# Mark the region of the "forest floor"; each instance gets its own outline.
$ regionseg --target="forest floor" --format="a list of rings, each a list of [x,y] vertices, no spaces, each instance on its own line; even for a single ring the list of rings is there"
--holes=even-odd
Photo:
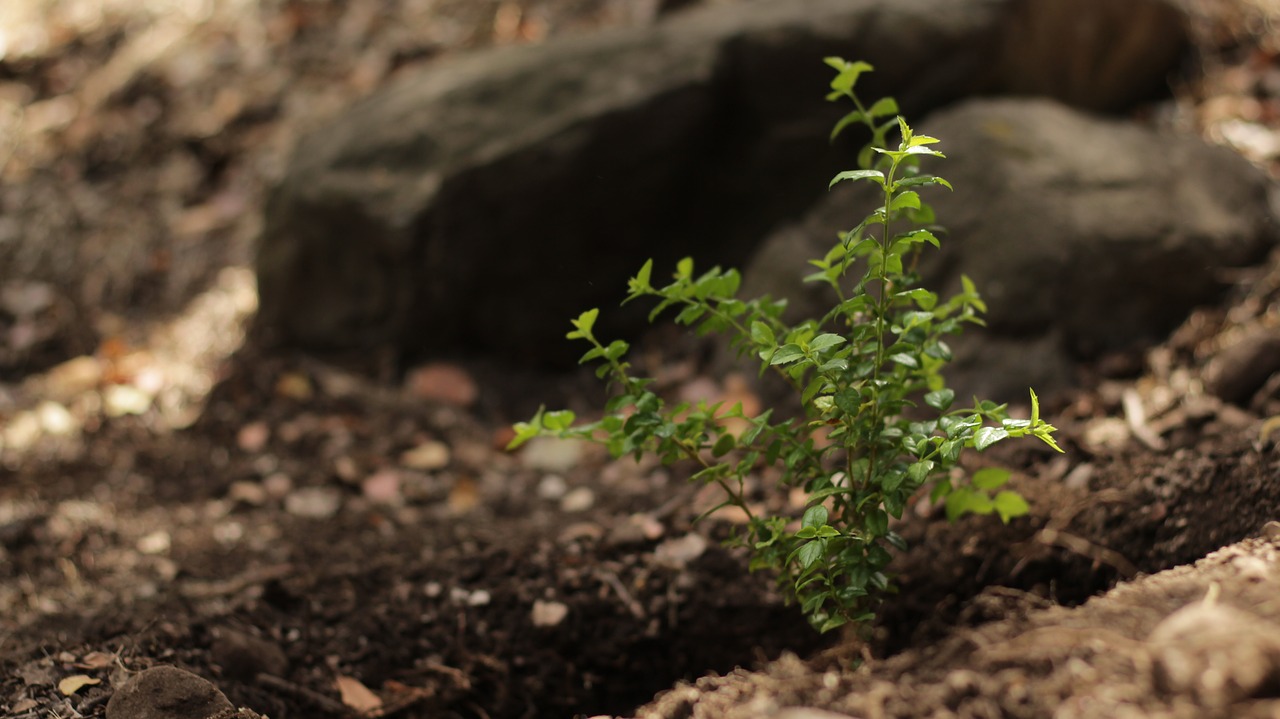
[[[279,177],[294,138],[397,73],[464,49],[652,21],[656,5],[642,0],[261,2],[6,0],[0,12],[0,253],[7,268],[0,294],[0,710],[10,716],[102,716],[113,689],[145,667],[171,663],[213,680],[232,702],[278,719],[312,715],[511,717],[630,714],[678,681],[767,664],[766,674],[736,673],[672,691],[643,712],[688,717],[693,697],[727,717],[745,685],[780,697],[826,691],[880,697],[867,716],[929,716],[961,706],[1035,717],[1059,694],[1024,700],[1024,714],[1005,708],[1010,682],[1071,678],[1045,652],[1064,632],[1017,644],[1014,629],[1045,628],[1053,606],[1074,606],[1139,575],[1184,566],[1280,518],[1279,389],[1263,377],[1234,405],[1204,391],[1206,360],[1217,356],[1217,378],[1249,384],[1251,367],[1220,360],[1240,338],[1275,322],[1280,301],[1280,258],[1232,277],[1221,305],[1199,309],[1162,346],[1081,366],[1079,390],[1045,400],[1067,454],[1019,446],[982,459],[1010,465],[1033,513],[1006,526],[980,517],[949,524],[921,503],[897,527],[913,547],[894,562],[901,593],[886,604],[868,642],[815,634],[743,555],[719,544],[740,518],[726,511],[692,522],[716,501],[674,467],[611,461],[593,446],[543,442],[506,454],[509,426],[545,401],[589,412],[602,392],[587,376],[547,377],[486,362],[425,364],[402,378],[364,378],[307,357],[267,352],[244,342],[257,300],[249,267],[263,190]],[[1259,16],[1243,1],[1199,31],[1204,74],[1153,116],[1229,144],[1265,167],[1279,154],[1280,74],[1273,37],[1245,32]],[[708,378],[692,358],[649,350],[644,360],[670,395],[754,398],[736,378]],[[1107,613],[1102,647],[1126,658],[1125,627],[1146,633],[1161,602],[1149,600],[1119,619]],[[1177,713],[1168,698],[1136,679],[1122,703],[1140,714]],[[1185,585],[1144,581],[1171,609],[1189,601]],[[1250,581],[1253,564],[1219,560],[1215,582]],[[1228,705],[1276,696],[1268,677]],[[790,510],[793,498],[757,489],[759,502]],[[866,658],[861,674],[824,671]],[[961,666],[991,671],[954,679]]]

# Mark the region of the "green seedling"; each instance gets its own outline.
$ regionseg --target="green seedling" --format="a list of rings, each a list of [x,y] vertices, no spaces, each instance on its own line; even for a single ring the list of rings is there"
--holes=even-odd
[[[838,173],[830,182],[871,182],[883,202],[852,229],[842,233],[824,256],[809,261],[815,270],[805,280],[829,285],[837,301],[824,315],[793,324],[783,321],[784,300],[738,298],[740,273],[715,267],[697,274],[692,258],[679,261],[670,282],[655,286],[651,259],[629,280],[626,301],[656,299],[649,321],[670,309],[676,322],[700,333],[722,335],[741,354],[758,359],[760,371],[777,373],[799,395],[804,417],[786,419],[771,409],[750,417],[739,404],[667,404],[626,361],[629,344],[619,339],[606,344],[595,336],[596,308],[579,315],[567,337],[590,345],[580,362],[598,364],[597,373],[617,390],[597,422],[577,423],[572,411],[543,411],[516,426],[512,449],[537,436],[585,439],[604,444],[615,457],[655,455],[665,462],[688,461],[695,467],[691,480],[720,487],[724,506],[739,507],[749,519],[732,540],[752,550],[751,567],[773,570],[786,591],[820,632],[873,619],[876,602],[894,587],[886,570],[894,551],[907,546],[890,525],[916,497],[943,504],[950,520],[969,514],[995,514],[1006,522],[1029,511],[1025,498],[1007,488],[1008,470],[987,467],[967,475],[956,467],[965,449],[983,450],[1004,439],[1033,436],[1059,451],[1032,390],[1030,420],[1009,418],[1005,405],[974,399],[972,406],[958,406],[941,372],[953,355],[945,339],[980,320],[987,308],[967,276],[959,293],[946,299],[923,287],[915,270],[920,252],[941,245],[933,211],[918,191],[952,187],[944,178],[920,171],[921,160],[943,158],[935,138],[913,132],[890,97],[865,106],[854,92],[858,77],[872,69],[867,63],[827,58],[835,73],[828,100],[850,100],[855,107],[836,124],[832,137],[851,127],[864,127],[872,138],[857,156],[859,169]],[[752,511],[747,478],[775,466],[781,491],[801,487],[808,500],[800,516],[760,516]]]

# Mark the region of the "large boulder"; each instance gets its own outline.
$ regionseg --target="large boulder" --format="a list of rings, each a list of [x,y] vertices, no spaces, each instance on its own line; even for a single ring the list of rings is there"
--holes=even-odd
[[[962,273],[973,279],[989,305],[989,332],[973,330],[955,343],[960,389],[1005,401],[1025,398],[1028,383],[1046,390],[1070,382],[1071,360],[1134,347],[1160,339],[1197,305],[1216,299],[1226,287],[1225,270],[1261,261],[1277,237],[1267,198],[1268,183],[1264,175],[1236,154],[1191,136],[1172,135],[1132,123],[1087,114],[1045,99],[974,99],[940,112],[921,124],[920,131],[941,138],[939,147],[948,157],[926,168],[947,178],[956,190],[929,191],[926,196],[948,232],[941,251],[927,251],[922,266],[927,285],[957,291]],[[820,316],[831,303],[818,285],[800,283],[810,257],[822,257],[840,231],[856,224],[877,201],[870,186],[846,185],[832,192],[800,222],[782,229],[766,241],[746,272],[745,292],[790,297],[795,316]]]
[[[665,267],[687,253],[704,263],[742,263],[770,228],[799,213],[821,196],[823,182],[850,154],[828,150],[828,129],[844,109],[821,101],[830,74],[820,60],[830,54],[868,60],[878,68],[864,83],[867,98],[893,93],[911,117],[970,94],[1007,90],[1057,92],[1061,58],[1112,51],[1092,43],[1042,59],[1047,66],[1029,74],[1009,33],[1041,33],[1048,45],[1060,38],[1034,21],[1036,4],[1013,0],[804,0],[786,3],[765,1],[684,10],[658,26],[459,56],[395,83],[300,142],[284,182],[270,196],[257,266],[261,299],[258,327],[267,337],[312,348],[390,348],[402,357],[474,349],[519,356],[523,361],[564,362],[580,349],[561,341],[569,317],[590,306],[616,306],[626,279],[649,256]],[[1163,28],[1156,58],[1185,45],[1181,15],[1163,0],[1142,0],[1149,21]],[[1138,87],[1160,86],[1168,69],[1145,60],[1115,68]],[[609,333],[634,331],[644,321],[641,307],[605,315]],[[1124,98],[1107,95],[1089,104],[1118,108]],[[1091,3],[1085,3],[1077,19],[1088,25]]]

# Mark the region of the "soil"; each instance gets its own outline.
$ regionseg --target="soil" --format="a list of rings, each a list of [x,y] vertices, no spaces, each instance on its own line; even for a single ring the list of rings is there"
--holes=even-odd
[[[51,0],[16,0],[14,28],[0,66],[0,110],[17,107],[24,122],[0,127],[5,152],[1,234],[22,227],[0,302],[6,333],[0,352],[0,706],[9,716],[100,716],[127,679],[152,666],[176,665],[213,681],[232,703],[278,719],[303,716],[764,716],[797,705],[857,716],[1275,716],[1280,678],[1277,547],[1257,534],[1280,515],[1277,384],[1264,373],[1228,403],[1205,390],[1206,366],[1250,379],[1256,372],[1220,361],[1242,334],[1274,325],[1280,301],[1280,258],[1239,276],[1221,305],[1200,310],[1158,348],[1081,367],[1080,390],[1047,400],[1043,411],[1060,427],[1065,456],[1021,445],[970,460],[1012,467],[1033,514],[1005,525],[977,516],[950,524],[920,501],[897,527],[912,546],[893,565],[899,586],[867,636],[816,635],[741,552],[720,545],[739,518],[727,511],[693,522],[716,501],[675,467],[611,460],[594,448],[555,442],[504,453],[510,425],[544,402],[589,413],[602,392],[590,376],[549,376],[471,358],[370,378],[309,357],[267,352],[245,340],[256,297],[247,267],[260,199],[295,135],[398,72],[468,48],[651,21],[658,3],[600,0],[404,2],[208,3],[201,19],[175,20],[185,39],[144,5],[102,3],[97,15]],[[1172,113],[1212,136],[1242,117],[1269,131],[1276,125],[1274,38],[1247,34],[1254,5],[1239,3],[1200,30],[1205,78],[1181,88]],[[643,358],[670,394],[751,392],[657,341]],[[1226,650],[1196,631],[1241,625]],[[759,488],[754,499],[784,510],[795,500]],[[1247,649],[1254,674],[1221,666]]]

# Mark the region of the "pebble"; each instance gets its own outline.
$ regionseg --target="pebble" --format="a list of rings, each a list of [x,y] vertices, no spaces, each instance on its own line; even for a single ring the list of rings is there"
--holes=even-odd
[[[537,493],[540,498],[553,501],[561,498],[567,493],[568,489],[565,479],[559,475],[554,474],[550,474],[543,477],[539,482],[537,489]]]
[[[1220,350],[1206,365],[1203,376],[1207,390],[1227,401],[1243,404],[1265,383],[1270,376],[1280,370],[1280,328],[1259,326],[1247,330],[1233,343]]]
[[[475,381],[468,372],[459,366],[447,363],[435,363],[422,366],[409,372],[405,382],[407,390],[419,398],[430,401],[437,401],[454,407],[465,408],[474,404],[480,392]]]
[[[297,490],[288,495],[285,499],[284,505],[287,512],[295,516],[312,519],[327,519],[335,516],[341,507],[342,499],[341,494],[335,489],[327,487],[305,487]]]
[[[236,480],[228,489],[227,498],[233,502],[251,506],[262,506],[268,499],[268,492],[261,483],[247,480]]]
[[[541,437],[528,441],[522,450],[521,459],[525,466],[531,469],[544,472],[562,474],[577,466],[582,460],[585,450],[585,443],[578,440],[564,440],[551,437]]]
[[[535,600],[530,617],[535,627],[553,627],[562,623],[567,616],[569,609],[564,603],[553,601]]]
[[[654,552],[655,559],[658,564],[677,570],[683,570],[689,563],[703,554],[708,546],[707,540],[698,533],[690,533],[680,537],[669,539],[658,545]]]
[[[594,504],[595,500],[594,492],[589,487],[579,487],[570,491],[563,496],[560,501],[560,506],[561,510],[567,513],[581,512],[591,508]]]
[[[407,468],[425,471],[437,470],[446,467],[451,460],[450,448],[444,443],[432,440],[424,442],[403,453],[400,458],[400,464]]]

